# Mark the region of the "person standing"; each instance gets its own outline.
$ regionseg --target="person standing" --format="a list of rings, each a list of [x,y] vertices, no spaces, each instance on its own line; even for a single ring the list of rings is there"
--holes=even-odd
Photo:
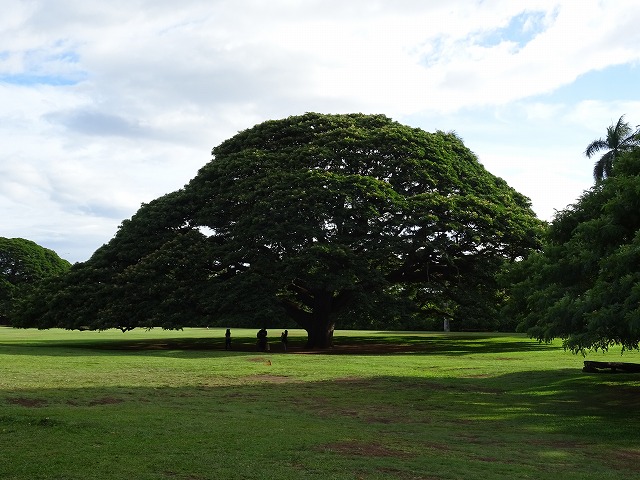
[[[225,350],[230,350],[231,348],[231,334],[230,329],[227,329],[225,333]]]
[[[263,352],[268,350],[268,344],[267,337],[268,333],[266,329],[267,328],[262,328],[262,329],[258,331],[257,336],[258,342],[257,340],[258,349],[259,351],[263,351]]]
[[[281,335],[281,342],[283,346],[284,351],[287,352],[288,342],[288,330],[285,330]]]

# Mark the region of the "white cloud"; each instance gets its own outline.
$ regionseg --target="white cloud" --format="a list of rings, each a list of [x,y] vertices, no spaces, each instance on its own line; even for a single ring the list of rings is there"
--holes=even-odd
[[[568,115],[569,119],[593,134],[594,139],[606,136],[606,127],[616,123],[621,115],[626,115],[626,120],[633,123],[634,125],[640,122],[640,99],[636,101],[629,101],[625,100],[605,102],[596,100],[590,100],[579,102]]]
[[[581,155],[586,143],[603,134],[606,127],[623,113],[638,123],[638,97],[623,91],[617,101],[600,102],[598,94],[578,102],[544,99],[545,95],[592,71],[639,60],[639,12],[634,1],[511,0],[427,2],[420,0],[379,1],[295,0],[219,0],[215,1],[119,0],[108,2],[61,0],[54,2],[2,0],[0,25],[0,89],[0,211],[3,219],[0,235],[28,237],[46,246],[56,245],[73,260],[83,260],[112,236],[119,221],[133,214],[140,204],[183,186],[210,157],[211,148],[232,135],[263,120],[311,111],[383,113],[423,129],[457,130],[490,170],[531,196],[541,216],[568,203],[567,198],[589,182],[591,170]]]

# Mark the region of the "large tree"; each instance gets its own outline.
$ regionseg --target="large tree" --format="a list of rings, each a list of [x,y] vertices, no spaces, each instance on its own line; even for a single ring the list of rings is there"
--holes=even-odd
[[[70,262],[60,258],[54,251],[43,247],[32,241],[20,238],[10,238],[0,237],[0,323],[6,323],[16,301],[24,295],[40,282],[48,278],[62,274],[70,268]]]
[[[429,133],[402,125],[380,115],[324,115],[312,114],[265,122],[242,132],[213,149],[213,158],[185,188],[145,205],[131,220],[125,221],[114,239],[95,253],[89,261],[75,269],[56,294],[61,306],[79,303],[73,315],[57,315],[50,303],[20,320],[22,326],[112,327],[161,326],[207,325],[233,321],[237,325],[268,326],[285,314],[308,332],[308,347],[329,347],[336,322],[394,321],[403,316],[427,315],[464,321],[465,314],[490,315],[496,299],[495,273],[504,262],[520,258],[538,244],[540,225],[527,199],[485,169],[454,133]]]
[[[583,352],[590,349],[606,349],[617,343],[628,349],[637,349],[640,339],[640,148],[619,157],[613,168],[614,175],[606,178],[584,193],[575,204],[558,213],[550,226],[543,252],[531,255],[527,260],[513,265],[511,274],[508,278],[511,285],[506,313],[520,320],[520,328],[540,340],[549,341],[555,338],[562,338],[566,347],[575,352]]]
[[[594,164],[593,175],[595,180],[599,181],[611,175],[614,163],[619,156],[624,153],[634,149],[640,145],[640,135],[638,131],[633,129],[624,119],[624,115],[619,118],[616,124],[608,127],[606,137],[595,140],[589,144],[585,151],[585,155],[589,158],[599,152],[605,151]]]

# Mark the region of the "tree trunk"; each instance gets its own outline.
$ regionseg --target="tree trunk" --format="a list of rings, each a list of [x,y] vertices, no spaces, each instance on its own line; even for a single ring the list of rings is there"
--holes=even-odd
[[[282,300],[282,305],[289,316],[300,326],[307,331],[308,335],[306,348],[328,348],[332,347],[332,342],[335,325],[333,310],[336,302],[331,293],[323,291],[314,291],[309,293],[306,299],[306,305],[313,311],[304,310],[300,308],[299,304],[286,300]]]
[[[314,294],[313,310],[310,321],[305,328],[308,334],[308,338],[306,348],[329,348],[333,346],[333,335],[335,323],[332,317],[332,293],[324,291],[315,291]]]
[[[333,338],[334,326],[333,322],[327,321],[322,323],[315,321],[307,328],[308,338],[306,348],[312,349],[313,348],[329,348],[333,346]]]

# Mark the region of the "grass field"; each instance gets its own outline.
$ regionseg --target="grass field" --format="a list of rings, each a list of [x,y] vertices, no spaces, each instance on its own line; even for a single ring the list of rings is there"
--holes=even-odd
[[[285,354],[276,341],[268,353],[255,352],[255,331],[234,330],[234,351],[223,350],[223,329],[191,329],[183,331],[81,332],[0,329],[0,479],[118,480],[291,479],[492,479],[631,480],[640,478],[640,374],[582,373],[583,358],[564,351],[559,344],[545,345],[516,335],[385,332],[336,332],[334,350],[322,353],[302,352],[303,331],[290,331],[291,351]],[[589,360],[640,362],[639,352],[590,353]]]

